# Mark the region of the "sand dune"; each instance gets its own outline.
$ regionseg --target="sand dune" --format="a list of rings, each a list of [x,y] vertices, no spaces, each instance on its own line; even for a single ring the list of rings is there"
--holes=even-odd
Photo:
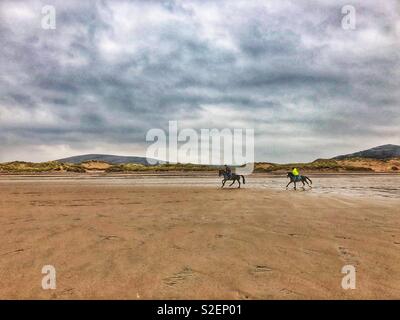
[[[0,299],[23,298],[90,299],[94,298],[161,299],[259,299],[400,298],[400,223],[398,199],[372,199],[329,195],[315,195],[303,192],[288,192],[263,189],[221,190],[210,187],[138,186],[82,184],[77,180],[73,182],[36,183],[32,182],[0,183],[1,200],[0,215]],[[41,287],[41,268],[46,264],[54,265],[57,272],[57,289],[44,291]],[[357,290],[343,290],[341,268],[347,264],[355,265],[357,272]]]

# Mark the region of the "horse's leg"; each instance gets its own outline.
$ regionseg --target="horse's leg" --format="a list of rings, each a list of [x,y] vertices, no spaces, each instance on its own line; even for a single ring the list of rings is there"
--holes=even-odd
[[[229,187],[233,185],[235,183],[235,179],[233,179],[233,181],[229,186]]]
[[[296,185],[296,181],[294,181],[294,190],[297,190]]]
[[[286,190],[288,187],[292,182],[291,180],[286,186]]]
[[[310,178],[306,177],[306,182],[307,180],[311,183],[309,183],[310,188],[312,188],[312,180]],[[307,183],[308,183],[308,182],[307,181]]]
[[[239,176],[237,180],[237,181],[239,185],[238,188],[240,188],[241,187],[240,178]]]
[[[222,184],[221,188],[223,188],[226,182],[225,178],[222,182]]]

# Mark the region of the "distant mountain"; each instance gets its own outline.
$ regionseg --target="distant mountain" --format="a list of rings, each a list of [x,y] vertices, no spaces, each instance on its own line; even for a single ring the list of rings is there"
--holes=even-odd
[[[386,144],[388,145],[384,145],[376,147],[366,150],[344,155],[337,156],[331,159],[339,160],[347,158],[351,158],[360,157],[364,158],[385,159],[399,157],[400,157],[400,146],[391,144]]]
[[[86,161],[97,161],[106,162],[110,164],[119,164],[132,163],[145,165],[149,165],[146,157],[126,156],[109,155],[101,154],[85,154],[87,155],[82,155],[65,158],[56,160],[56,161],[61,162],[68,163],[79,164]],[[153,159],[148,159],[154,161],[152,162],[157,162],[161,164],[166,162]]]

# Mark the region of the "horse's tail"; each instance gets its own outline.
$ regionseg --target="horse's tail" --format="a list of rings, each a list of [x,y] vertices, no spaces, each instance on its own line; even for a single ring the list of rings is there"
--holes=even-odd
[[[243,180],[243,184],[245,184],[245,178],[242,174],[241,176]]]
[[[305,177],[310,183],[311,184],[312,184],[312,180],[310,178],[306,177]]]

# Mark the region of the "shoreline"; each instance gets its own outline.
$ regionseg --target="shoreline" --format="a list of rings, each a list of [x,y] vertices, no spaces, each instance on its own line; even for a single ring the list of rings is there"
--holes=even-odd
[[[91,174],[73,174],[63,175],[59,174],[57,175],[24,175],[0,176],[0,185],[26,185],[30,184],[51,185],[63,184],[68,186],[73,184],[91,186],[102,185],[108,187],[122,186],[129,187],[148,187],[161,188],[165,187],[211,189],[218,191],[221,186],[221,178],[216,175],[178,175],[158,174],[154,175],[132,174],[105,175]],[[307,195],[339,195],[360,198],[373,198],[400,199],[400,175],[387,174],[339,175],[308,175],[313,181],[312,187],[306,186],[303,188],[299,182],[295,192]],[[293,192],[293,183],[286,189],[288,181],[285,175],[276,175],[254,174],[246,177],[246,184],[241,184],[241,190],[250,190],[281,191],[286,193]],[[237,184],[230,187],[228,183],[223,190],[229,190],[236,189]]]

